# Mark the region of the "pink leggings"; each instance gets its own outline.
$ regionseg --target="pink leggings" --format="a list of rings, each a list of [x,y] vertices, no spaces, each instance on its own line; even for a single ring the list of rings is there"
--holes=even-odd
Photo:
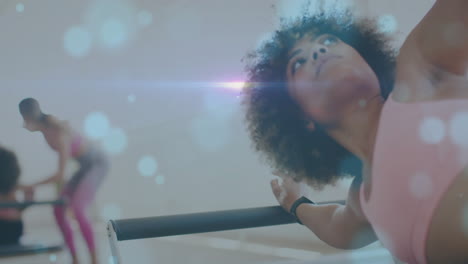
[[[73,235],[69,220],[66,214],[67,208],[71,209],[77,221],[90,253],[94,253],[96,249],[92,224],[89,219],[86,213],[86,209],[90,206],[100,185],[107,174],[108,170],[108,166],[106,162],[102,160],[95,160],[91,162],[88,162],[82,165],[81,169],[76,173],[64,189],[61,195],[67,202],[67,206],[58,206],[54,207],[54,213],[56,221],[63,235],[65,242],[73,257],[77,256]]]

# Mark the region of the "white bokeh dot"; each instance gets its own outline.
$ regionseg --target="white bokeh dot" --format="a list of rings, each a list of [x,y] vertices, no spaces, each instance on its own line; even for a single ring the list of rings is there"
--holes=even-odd
[[[99,37],[101,45],[107,48],[116,48],[120,47],[127,41],[128,37],[128,29],[126,25],[121,21],[114,18],[110,18],[102,23],[100,30],[100,37]]]
[[[90,138],[95,140],[104,138],[108,133],[110,129],[110,123],[107,117],[104,113],[100,112],[93,112],[88,115],[85,119],[84,124],[84,128],[86,135]]]
[[[23,3],[17,3],[16,7],[16,11],[19,13],[22,13],[23,12],[25,7]]]
[[[57,260],[57,255],[55,254],[50,254],[49,257],[49,261],[53,263],[55,263]]]
[[[149,177],[153,176],[156,172],[158,167],[158,165],[155,158],[151,156],[145,156],[141,158],[138,163],[138,170],[140,174],[144,177]]]
[[[454,114],[454,115],[450,121],[450,137],[453,143],[458,145],[462,147],[468,147],[468,112],[459,112]]]
[[[113,128],[115,129],[111,129],[103,139],[102,143],[105,151],[110,154],[113,155],[119,154],[123,152],[127,146],[128,142],[127,137],[123,129],[119,128]]]
[[[92,42],[92,37],[89,31],[85,28],[79,26],[75,26],[70,28],[65,32],[64,39],[64,48],[67,53],[68,54],[73,57],[82,57],[88,54],[91,48]]]
[[[101,212],[101,218],[107,221],[108,220],[113,220],[122,218],[122,211],[121,207],[115,204],[108,204],[104,206]]]
[[[127,99],[129,103],[134,103],[136,100],[136,96],[133,94],[129,94],[131,95],[128,95]]]
[[[125,0],[96,0],[89,3],[83,15],[83,22],[92,33],[96,43],[101,50],[110,54],[115,54],[127,45],[132,38],[134,38],[137,31],[137,26],[138,26],[136,18],[137,10],[135,1]]]
[[[424,199],[430,196],[432,193],[434,189],[434,185],[433,181],[429,175],[425,173],[416,173],[410,177],[409,180],[409,190],[411,195],[418,199]]]
[[[433,117],[425,117],[420,124],[419,131],[420,136],[422,141],[428,144],[435,144],[439,143],[444,139],[446,132],[446,131],[444,123],[441,119]]]
[[[142,10],[138,12],[137,17],[137,21],[139,25],[144,26],[150,25],[153,21],[153,17],[152,13],[146,10]]]
[[[155,179],[155,183],[159,185],[161,185],[165,184],[165,177],[162,175],[157,175]]]
[[[363,108],[367,106],[367,100],[363,99],[360,99],[358,103],[361,108]]]
[[[398,23],[395,17],[392,15],[386,14],[388,15],[383,15],[379,17],[378,22],[377,21],[379,29],[382,33],[391,34],[395,33],[397,31]]]

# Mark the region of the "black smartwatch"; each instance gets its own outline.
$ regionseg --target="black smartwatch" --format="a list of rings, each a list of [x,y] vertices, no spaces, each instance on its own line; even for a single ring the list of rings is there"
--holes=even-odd
[[[299,206],[300,205],[304,203],[312,204],[316,204],[307,198],[303,196],[302,197],[298,199],[293,203],[291,207],[290,212],[295,218],[298,223],[302,225],[304,224],[299,220],[299,218],[297,216],[296,211]]]

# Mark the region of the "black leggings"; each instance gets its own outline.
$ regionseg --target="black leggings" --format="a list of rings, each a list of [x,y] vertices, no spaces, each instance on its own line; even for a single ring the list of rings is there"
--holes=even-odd
[[[20,243],[20,239],[23,234],[23,224],[22,220],[10,220],[0,219],[0,246],[11,245],[17,245]]]

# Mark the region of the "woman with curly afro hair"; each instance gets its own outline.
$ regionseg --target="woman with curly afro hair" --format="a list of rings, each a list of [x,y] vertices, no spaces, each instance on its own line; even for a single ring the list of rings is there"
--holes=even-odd
[[[272,38],[249,56],[247,85],[244,90],[244,103],[247,107],[246,120],[254,148],[263,155],[283,181],[273,180],[270,185],[279,203],[322,240],[332,246],[343,249],[360,248],[378,240],[399,260],[409,263],[468,263],[468,144],[466,132],[468,116],[468,84],[465,75],[468,63],[468,20],[465,14],[468,9],[468,0],[438,0],[422,20],[412,31],[398,51],[392,48],[386,35],[379,32],[373,19],[355,17],[349,12],[339,15],[304,15],[293,21],[284,21]],[[303,181],[317,190],[344,177],[353,177],[346,204],[316,205],[302,195],[300,185]]]

